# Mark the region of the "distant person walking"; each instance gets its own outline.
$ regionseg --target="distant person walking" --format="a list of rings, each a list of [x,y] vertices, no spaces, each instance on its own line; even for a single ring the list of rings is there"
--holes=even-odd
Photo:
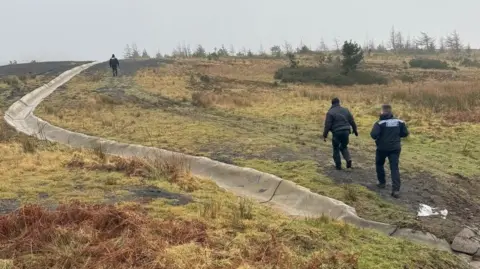
[[[400,184],[401,186],[399,167],[399,159],[401,151],[401,138],[407,137],[409,134],[406,124],[401,120],[394,117],[392,111],[392,107],[389,105],[383,105],[381,111],[380,120],[375,123],[371,132],[371,136],[375,141],[377,149],[376,150],[376,170],[378,182],[378,187],[384,189],[386,186],[385,173],[384,166],[386,157],[387,159],[388,157],[390,166],[392,183],[392,191],[391,195],[395,198],[399,198],[400,194]]]
[[[341,106],[340,105],[340,100],[337,98],[333,98],[331,102],[332,105],[328,112],[327,111],[324,128],[323,136],[325,143],[329,132],[333,132],[332,133],[333,159],[337,170],[342,170],[342,165],[340,153],[346,161],[347,165],[347,169],[352,167],[352,162],[350,154],[348,148],[349,140],[349,136],[351,132],[351,129],[353,129],[353,133],[358,137],[357,126],[352,115],[349,110]]]
[[[111,69],[112,67],[113,75],[115,78],[118,74],[119,61],[115,56],[116,55],[112,54],[112,58],[111,56],[109,63]]]

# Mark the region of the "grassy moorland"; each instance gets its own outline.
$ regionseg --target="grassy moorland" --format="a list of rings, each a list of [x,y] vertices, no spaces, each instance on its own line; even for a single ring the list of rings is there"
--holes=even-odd
[[[449,240],[465,225],[478,221],[480,206],[478,195],[480,184],[476,179],[480,165],[480,147],[475,135],[480,131],[479,118],[479,80],[477,68],[438,70],[407,68],[401,57],[377,56],[368,58],[361,69],[377,72],[389,80],[389,84],[373,85],[357,85],[340,87],[315,83],[281,83],[273,79],[275,72],[288,64],[285,59],[229,58],[213,61],[194,59],[160,62],[154,60],[124,62],[118,78],[112,78],[104,66],[96,66],[75,78],[50,97],[35,112],[52,123],[73,130],[126,142],[140,143],[197,155],[203,155],[226,162],[258,169],[296,182],[317,192],[343,201],[355,207],[360,215],[370,219],[426,229]],[[392,200],[387,192],[374,189],[375,175],[373,167],[374,145],[369,136],[370,128],[377,118],[379,107],[384,101],[393,104],[395,114],[406,121],[413,135],[404,142],[402,157],[403,197],[399,200]],[[336,172],[331,168],[331,145],[320,140],[324,117],[333,96],[338,96],[354,114],[359,125],[360,137],[351,139],[356,170]],[[436,218],[414,218],[419,203],[449,209],[447,220]],[[315,58],[307,56],[300,59],[300,65],[311,65]]]
[[[83,151],[43,142],[17,134],[2,123],[0,130],[0,181],[0,268],[166,268],[170,269],[203,268],[396,268],[466,268],[454,256],[370,231],[357,228],[325,218],[302,220],[293,220],[266,207],[224,191],[208,180],[193,177],[181,159],[155,162],[106,156],[100,151]]]

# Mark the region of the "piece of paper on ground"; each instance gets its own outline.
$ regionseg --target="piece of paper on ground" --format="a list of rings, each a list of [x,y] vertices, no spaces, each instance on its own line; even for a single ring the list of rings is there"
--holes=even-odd
[[[417,216],[422,217],[440,215],[445,220],[448,213],[448,211],[447,209],[441,210],[436,209],[438,208],[434,208],[425,204],[420,204],[419,207],[418,211]]]

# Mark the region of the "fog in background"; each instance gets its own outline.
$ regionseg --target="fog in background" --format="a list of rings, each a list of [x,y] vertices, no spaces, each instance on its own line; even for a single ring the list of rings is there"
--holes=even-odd
[[[64,60],[107,60],[112,53],[122,56],[126,44],[135,42],[141,52],[145,47],[152,57],[158,51],[169,54],[180,43],[190,44],[193,50],[200,43],[209,51],[224,44],[227,49],[232,45],[238,50],[244,47],[255,52],[259,51],[261,44],[267,52],[271,46],[289,41],[295,47],[302,42],[314,49],[319,46],[322,36],[326,44],[332,49],[334,37],[340,40],[352,39],[363,45],[366,39],[374,39],[376,44],[384,40],[386,45],[392,25],[405,36],[417,36],[423,31],[436,38],[457,30],[464,44],[470,43],[473,48],[480,48],[480,33],[478,12],[480,5],[478,0],[437,1],[431,0],[405,0],[401,1],[383,0],[354,0],[332,1],[310,0],[244,0],[240,1],[226,0],[88,0],[77,1],[63,0],[0,0],[0,65],[12,60],[22,62],[34,60],[41,61]]]

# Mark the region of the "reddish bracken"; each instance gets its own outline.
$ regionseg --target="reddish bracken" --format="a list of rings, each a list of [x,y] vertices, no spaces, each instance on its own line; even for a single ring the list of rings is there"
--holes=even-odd
[[[164,268],[159,265],[152,267],[159,254],[168,247],[192,242],[202,244],[207,241],[207,226],[199,221],[190,221],[178,219],[153,220],[136,208],[119,208],[109,205],[87,205],[76,202],[71,204],[62,205],[52,212],[37,205],[28,205],[11,214],[0,216],[0,259],[14,259],[15,265],[20,268],[125,268]],[[67,264],[69,266],[58,266]]]

